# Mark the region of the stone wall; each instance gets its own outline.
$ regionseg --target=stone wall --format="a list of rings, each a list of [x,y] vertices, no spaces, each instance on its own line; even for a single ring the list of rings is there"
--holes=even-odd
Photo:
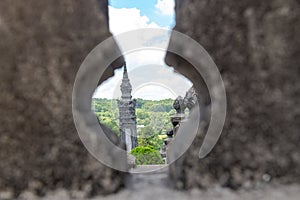
[[[287,182],[299,181],[300,169],[300,152],[299,147],[300,137],[299,133],[300,127],[300,54],[300,5],[298,0],[274,0],[258,1],[244,0],[240,1],[228,0],[187,0],[183,1],[176,1],[176,25],[174,29],[190,36],[204,46],[219,68],[226,88],[228,105],[227,116],[224,129],[221,138],[211,154],[203,160],[197,159],[202,139],[200,132],[193,144],[183,157],[171,166],[170,174],[178,188],[205,187],[216,183],[233,188],[237,188],[241,186],[248,186],[265,181],[275,180]],[[165,60],[169,65],[173,65],[181,73],[190,78],[201,98],[206,99],[208,94],[200,79],[195,76],[190,65],[181,58],[168,53]],[[207,105],[208,100],[204,100],[201,105]]]
[[[89,51],[93,49],[96,45],[109,36],[107,12],[107,0],[101,0],[101,6],[97,0],[52,0],[48,1],[32,0],[0,0],[0,77],[1,83],[0,114],[0,190],[12,190],[16,196],[26,188],[42,195],[46,190],[61,187],[86,190],[89,194],[114,192],[123,185],[123,175],[99,163],[91,157],[83,146],[77,134],[73,121],[71,108],[72,104],[71,96],[76,73],[81,63]],[[102,81],[113,74],[113,68],[122,66],[121,60],[108,69]]]

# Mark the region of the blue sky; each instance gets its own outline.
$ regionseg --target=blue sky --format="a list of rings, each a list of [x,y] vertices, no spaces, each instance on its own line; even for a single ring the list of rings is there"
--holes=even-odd
[[[173,4],[174,7],[174,0],[167,0],[165,4],[167,6],[165,7],[170,7],[167,12],[163,12],[157,8],[156,9],[156,5],[158,5],[158,0],[110,0],[110,4],[112,7],[120,9],[121,8],[136,8],[140,10],[142,16],[146,16],[152,21],[150,22],[154,22],[157,24],[162,27],[167,27],[171,28],[174,26],[175,22],[175,17],[174,13],[173,11],[170,15],[170,9],[174,9],[167,5],[169,5]],[[161,6],[163,2],[164,1],[161,1]]]
[[[120,42],[118,37],[116,37],[117,42],[125,58],[129,75],[133,88],[132,94],[134,98],[139,98],[155,100],[170,98],[174,99],[179,95],[184,96],[186,91],[191,87],[191,83],[184,77],[174,72],[173,68],[165,65],[164,59],[166,51],[142,50],[127,54],[123,51],[124,43],[128,42],[128,40]],[[128,31],[147,28],[161,28],[171,30],[175,24],[174,15],[174,0],[110,0],[109,11],[109,27],[113,35],[117,35]],[[100,85],[94,93],[94,97],[112,99],[119,98],[120,94],[120,88],[119,88],[122,77],[122,69],[115,70],[115,76],[109,79]],[[156,39],[164,49],[167,49],[170,35],[166,34],[164,35],[157,35]],[[129,40],[135,42],[146,43],[153,40],[146,39],[142,36]]]

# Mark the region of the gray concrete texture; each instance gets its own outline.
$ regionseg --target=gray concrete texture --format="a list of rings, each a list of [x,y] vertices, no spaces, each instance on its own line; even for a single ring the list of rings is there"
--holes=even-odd
[[[87,194],[93,195],[111,193],[123,186],[123,174],[107,167],[92,158],[82,144],[77,134],[72,117],[72,91],[76,73],[85,56],[98,44],[111,35],[108,29],[108,9],[106,0],[80,0],[76,1],[70,0],[53,0],[49,1],[31,0],[26,1],[18,0],[1,0],[0,5],[0,78],[1,82],[0,87],[1,94],[0,103],[0,190],[12,191],[15,196],[27,189],[42,196],[46,191],[57,188],[78,189],[85,188]],[[100,82],[112,75],[115,67],[122,67],[122,58],[107,69]],[[112,139],[116,142],[114,135],[110,133]],[[114,51],[120,51],[116,46]]]
[[[174,29],[191,37],[202,45],[212,57],[221,72],[227,94],[227,116],[221,138],[210,155],[204,159],[200,160],[198,154],[205,130],[200,130],[194,142],[185,155],[170,167],[170,175],[177,188],[207,187],[215,183],[235,189],[245,186],[248,182],[256,183],[263,182],[267,176],[269,181],[276,179],[283,182],[300,182],[300,151],[299,147],[300,113],[300,59],[299,55],[300,49],[300,5],[298,0],[274,0],[258,1],[244,0],[240,1],[204,0],[199,1],[189,0],[182,1],[176,0],[176,25]],[[209,107],[210,101],[206,86],[202,79],[188,62],[180,57],[169,52],[166,56],[166,62],[192,81],[199,95],[200,109],[203,121],[209,123],[210,118]],[[188,54],[194,53],[187,48],[183,50]],[[170,45],[172,49],[172,36]],[[173,151],[170,155],[177,153]]]

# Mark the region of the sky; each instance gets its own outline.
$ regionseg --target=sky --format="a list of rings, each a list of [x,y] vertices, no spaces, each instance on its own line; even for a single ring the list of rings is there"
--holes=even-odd
[[[132,95],[135,98],[139,98],[155,100],[170,98],[174,99],[179,95],[184,96],[186,91],[193,85],[184,77],[174,72],[173,68],[165,65],[164,60],[166,51],[152,50],[142,50],[144,49],[127,54],[124,54],[127,66],[129,77],[133,88]],[[109,11],[109,24],[110,30],[113,35],[118,35],[125,32],[145,28],[161,28],[171,30],[175,24],[174,0],[110,0]],[[115,70],[115,76],[102,83],[96,90],[94,94],[94,98],[102,98],[115,99],[120,97],[120,85],[123,73],[123,69]],[[160,45],[165,48],[167,48],[170,35],[168,30],[168,35],[158,35]],[[134,41],[144,43],[151,41],[141,36],[137,36]],[[124,53],[123,48],[125,45],[126,41],[121,41],[116,38],[118,44],[122,52]]]
[[[147,24],[155,23],[157,25],[161,27],[169,27],[170,29],[174,26],[175,22],[174,5],[174,0],[110,0],[110,9],[118,9],[118,11],[123,12],[121,11],[127,12],[125,11],[131,12],[131,16],[135,17],[134,21],[140,21],[149,20]],[[131,22],[130,22],[128,23],[135,24]],[[116,13],[112,13],[110,14],[114,14]]]

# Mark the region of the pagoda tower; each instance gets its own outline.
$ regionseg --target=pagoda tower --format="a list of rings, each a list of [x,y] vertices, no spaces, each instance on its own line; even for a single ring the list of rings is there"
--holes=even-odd
[[[136,106],[136,101],[134,98],[132,101],[131,91],[132,93],[132,87],[129,79],[126,64],[125,62],[124,66],[123,77],[122,82],[120,86],[121,92],[121,98],[119,101],[118,99],[119,116],[120,138],[121,142],[126,144],[126,148],[128,152],[129,151],[136,147],[138,144],[137,139],[136,118],[135,108]]]

